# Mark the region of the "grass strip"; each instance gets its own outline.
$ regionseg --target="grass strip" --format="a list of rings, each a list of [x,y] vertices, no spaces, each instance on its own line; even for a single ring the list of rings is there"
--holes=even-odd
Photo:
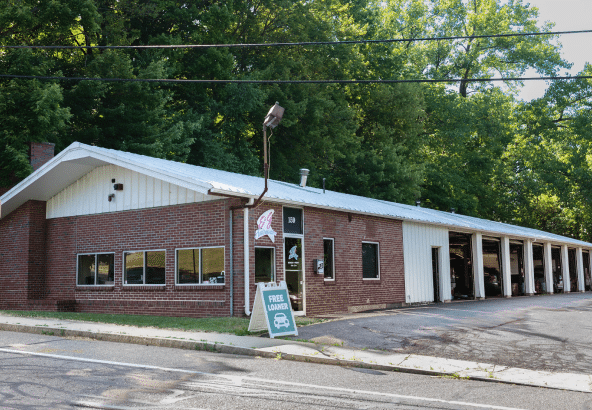
[[[250,319],[246,317],[226,317],[204,318],[171,317],[159,316],[115,314],[104,314],[69,312],[33,311],[24,311],[0,310],[1,315],[36,318],[48,318],[60,320],[71,320],[100,323],[104,323],[142,327],[148,327],[189,331],[199,331],[232,334],[239,336],[252,335],[260,335],[267,332],[249,332],[248,329]],[[296,317],[296,322],[297,326],[304,326],[324,321],[321,319]]]

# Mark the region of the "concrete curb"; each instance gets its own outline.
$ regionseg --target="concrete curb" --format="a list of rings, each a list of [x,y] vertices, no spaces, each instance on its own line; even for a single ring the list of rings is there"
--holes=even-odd
[[[383,354],[384,353],[299,342],[260,348],[239,346],[215,341],[157,337],[79,330],[41,325],[34,326],[8,323],[0,323],[0,331],[7,331],[73,338],[83,338],[120,343],[137,344],[180,349],[205,351],[295,361],[405,373],[502,383],[592,393],[592,376],[580,374],[540,372],[481,363],[414,355]],[[281,340],[288,343],[292,341]]]

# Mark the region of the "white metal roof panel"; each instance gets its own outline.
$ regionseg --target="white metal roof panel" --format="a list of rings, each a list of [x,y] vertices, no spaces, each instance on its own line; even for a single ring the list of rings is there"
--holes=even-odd
[[[522,238],[591,247],[592,244],[538,230],[451,213],[331,191],[297,185],[269,179],[265,199],[283,202],[386,217],[410,221],[440,225],[455,229],[480,232],[491,235],[504,235]],[[2,214],[5,215],[5,203],[17,198],[24,203],[23,198],[36,199],[26,195],[29,186],[38,185],[43,176],[69,157],[94,158],[94,162],[88,159],[84,162],[98,164],[111,163],[159,178],[205,193],[210,189],[214,192],[247,197],[259,197],[264,188],[264,178],[249,176],[125,152],[91,146],[79,143],[73,143],[52,160],[0,198],[2,205]],[[54,187],[47,192],[53,192],[61,186],[56,180],[55,173],[51,173]],[[71,180],[71,174],[69,178],[64,177],[62,185]],[[11,204],[10,208],[14,209],[16,204]]]

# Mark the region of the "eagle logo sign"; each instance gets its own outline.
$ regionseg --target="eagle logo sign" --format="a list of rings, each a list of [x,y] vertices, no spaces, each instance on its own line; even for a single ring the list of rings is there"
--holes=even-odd
[[[296,254],[297,248],[297,247],[295,244],[289,251],[289,255],[288,259],[293,259],[298,260],[298,255]]]

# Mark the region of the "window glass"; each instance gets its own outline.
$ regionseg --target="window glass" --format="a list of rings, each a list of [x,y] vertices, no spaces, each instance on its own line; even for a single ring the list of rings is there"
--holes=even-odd
[[[204,248],[182,249],[177,250],[177,273],[177,284],[224,284],[225,280],[225,260],[224,247],[216,248]]]
[[[289,208],[285,207],[283,210],[283,217],[284,233],[303,234],[302,209],[293,208]]]
[[[100,254],[96,256],[98,261],[97,277],[97,281],[99,285],[114,285],[114,254]]]
[[[77,285],[95,285],[95,254],[91,255],[78,255],[78,278]]]
[[[182,284],[193,283],[199,283],[199,270],[200,262],[199,257],[200,253],[200,249],[184,249],[180,250],[177,250],[177,269],[178,267],[177,277],[178,283]]]
[[[274,248],[261,248],[255,247],[255,283],[264,282],[274,282]]]
[[[323,239],[324,247],[324,279],[334,279],[334,248],[333,250],[334,242],[332,239]]]
[[[130,253],[124,253],[124,284],[143,284],[143,275],[144,261],[143,252],[134,252]]]
[[[202,264],[202,283],[224,283],[224,248],[205,248],[201,250]]]
[[[288,237],[284,239],[285,245],[285,255],[286,263],[285,265],[287,270],[301,270],[302,264],[302,242],[300,238],[292,238]]]
[[[147,251],[146,254],[146,277],[145,284],[165,284],[165,251]]]
[[[114,285],[114,254],[89,254],[85,255],[78,255],[77,284],[86,286],[91,285]]]
[[[370,243],[362,243],[362,258],[363,278],[368,279],[374,279],[379,277],[378,262],[378,245]]]

